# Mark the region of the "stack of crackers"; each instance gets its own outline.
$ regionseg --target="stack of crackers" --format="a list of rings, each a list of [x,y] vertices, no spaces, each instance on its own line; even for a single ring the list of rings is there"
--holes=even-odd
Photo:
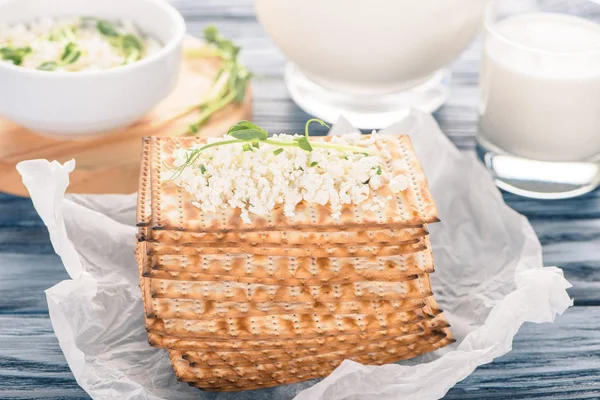
[[[152,346],[167,349],[177,378],[199,388],[216,391],[236,391],[267,387],[327,376],[346,359],[372,365],[387,364],[433,351],[453,342],[449,326],[433,296],[429,276],[435,269],[426,224],[438,221],[436,208],[408,136],[381,136],[376,145],[390,152],[394,161],[383,166],[395,175],[406,174],[409,188],[395,194],[385,185],[372,193],[368,200],[384,207],[368,211],[354,205],[345,205],[340,219],[334,219],[328,206],[299,203],[292,218],[276,208],[269,216],[253,216],[252,223],[242,223],[239,208],[209,215],[194,205],[192,196],[169,180],[174,150],[200,147],[204,140],[197,138],[145,138],[138,201],[139,239],[137,253],[149,341]]]

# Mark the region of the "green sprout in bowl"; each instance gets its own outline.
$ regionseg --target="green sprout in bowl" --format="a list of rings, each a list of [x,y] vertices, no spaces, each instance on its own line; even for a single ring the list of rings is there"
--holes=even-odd
[[[0,47],[0,55],[3,60],[7,60],[12,61],[13,64],[18,66],[22,64],[23,58],[27,55],[32,51],[30,47],[23,47],[17,48],[19,47],[4,46],[6,47]]]
[[[108,39],[112,46],[122,52],[125,58],[123,65],[129,64],[144,58],[145,49],[142,40],[136,35],[131,33],[123,34],[119,33],[116,27],[112,22],[105,20],[98,20],[96,26],[99,32]]]

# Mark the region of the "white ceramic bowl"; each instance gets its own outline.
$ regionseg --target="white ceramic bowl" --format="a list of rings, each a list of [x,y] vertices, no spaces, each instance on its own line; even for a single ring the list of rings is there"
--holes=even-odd
[[[172,91],[177,82],[181,57],[181,46],[185,33],[185,22],[179,13],[164,0],[0,0],[0,23],[12,23],[26,22],[44,16],[88,16],[106,19],[131,19],[143,31],[161,42],[162,47],[159,52],[137,62],[116,68],[96,71],[68,72],[60,71],[46,72],[24,68],[0,62],[0,115],[38,132],[65,138],[78,138],[97,135],[126,126],[138,120]]]
[[[372,96],[402,92],[427,82],[439,70],[449,65],[468,45],[476,35],[482,23],[485,6],[489,0],[277,0],[255,0],[255,7],[258,19],[273,40],[306,77],[321,86],[339,93]]]

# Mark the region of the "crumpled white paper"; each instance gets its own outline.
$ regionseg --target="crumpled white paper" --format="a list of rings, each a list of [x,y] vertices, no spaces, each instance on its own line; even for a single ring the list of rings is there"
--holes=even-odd
[[[432,276],[433,289],[452,327],[457,343],[444,349],[403,363],[376,367],[346,361],[326,379],[243,393],[212,393],[202,392],[176,380],[171,370],[166,350],[151,348],[147,342],[134,252],[135,240],[135,195],[64,195],[69,182],[68,176],[75,166],[73,161],[63,164],[39,160],[22,162],[17,166],[37,210],[49,230],[53,246],[71,277],[46,291],[52,324],[71,370],[81,387],[95,399],[289,399],[294,397],[299,400],[368,399],[434,399],[442,397],[452,386],[469,375],[474,369],[510,351],[514,336],[523,322],[550,322],[573,303],[565,290],[570,286],[559,268],[543,268],[540,245],[528,221],[505,205],[499,192],[483,167],[471,156],[459,153],[441,131],[431,116],[414,112],[406,119],[381,133],[410,133],[437,203],[442,223],[430,225],[431,236],[436,262],[436,271]],[[336,133],[347,133],[354,130],[343,119],[331,130]]]

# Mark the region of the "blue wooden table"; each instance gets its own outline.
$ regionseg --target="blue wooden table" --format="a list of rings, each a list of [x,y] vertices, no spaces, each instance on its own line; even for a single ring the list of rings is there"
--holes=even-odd
[[[481,367],[447,394],[447,399],[509,399],[585,399],[600,398],[600,191],[581,198],[562,201],[543,201],[529,200],[506,194],[504,199],[512,207],[529,218],[543,244],[545,264],[562,266],[567,277],[574,286],[570,291],[576,305],[558,318],[555,324],[526,324],[517,335],[512,352],[488,365]],[[35,212],[29,199],[0,194],[0,398],[33,399],[89,398],[75,381],[60,350],[48,317],[44,290],[67,277],[59,259],[54,253],[46,229]],[[244,47],[244,60],[256,74],[254,85],[254,120],[269,131],[300,132],[308,116],[291,101],[284,86],[282,76],[284,57],[267,37],[256,21],[250,0],[180,0],[173,2],[186,18],[190,32],[198,36],[207,23],[216,23],[223,33]],[[478,47],[476,43],[453,66],[454,75],[451,99],[435,116],[446,133],[459,148],[466,151],[473,150],[476,125]],[[546,0],[561,5],[559,1]]]

